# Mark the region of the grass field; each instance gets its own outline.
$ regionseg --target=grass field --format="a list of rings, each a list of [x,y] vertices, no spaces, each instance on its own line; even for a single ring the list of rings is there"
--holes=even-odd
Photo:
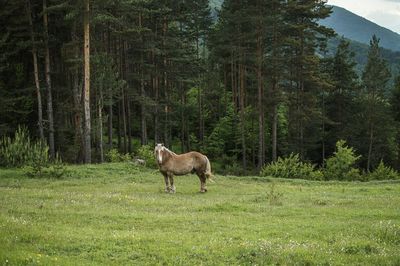
[[[216,183],[208,184],[208,193],[200,194],[198,177],[191,175],[176,178],[177,194],[164,194],[162,176],[157,172],[122,163],[84,166],[68,166],[69,174],[62,179],[33,179],[25,177],[22,170],[7,169],[0,170],[0,265],[86,265],[90,264],[117,265],[265,265],[269,264],[328,265],[400,265],[400,183],[392,182],[369,183],[317,182],[298,180],[275,180],[256,177],[227,177],[217,176]]]

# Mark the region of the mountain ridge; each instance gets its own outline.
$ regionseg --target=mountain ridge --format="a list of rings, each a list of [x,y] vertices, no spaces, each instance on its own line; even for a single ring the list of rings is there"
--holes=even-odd
[[[331,16],[320,21],[319,22],[321,25],[329,27],[333,29],[337,32],[339,36],[344,36],[345,38],[353,40],[361,43],[368,44],[371,38],[374,34],[380,39],[380,45],[381,47],[395,51],[400,51],[400,34],[393,31],[377,24],[363,17],[353,13],[344,8],[336,6],[332,6],[332,12]]]

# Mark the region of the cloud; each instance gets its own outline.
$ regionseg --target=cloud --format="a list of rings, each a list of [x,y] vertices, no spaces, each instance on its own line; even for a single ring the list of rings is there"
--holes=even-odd
[[[386,11],[379,10],[371,12],[367,16],[367,18],[376,23],[397,32],[400,32],[400,16],[398,12],[392,12]],[[389,1],[393,1],[395,0],[391,0]]]

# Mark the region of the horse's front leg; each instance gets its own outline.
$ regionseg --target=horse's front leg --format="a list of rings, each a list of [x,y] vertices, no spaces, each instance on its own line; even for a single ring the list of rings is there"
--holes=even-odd
[[[163,173],[164,178],[165,182],[165,192],[168,193],[170,192],[169,180],[168,175]]]
[[[176,189],[174,185],[174,176],[171,174],[169,174],[169,179],[171,188],[170,192],[173,193],[177,192],[176,191]]]

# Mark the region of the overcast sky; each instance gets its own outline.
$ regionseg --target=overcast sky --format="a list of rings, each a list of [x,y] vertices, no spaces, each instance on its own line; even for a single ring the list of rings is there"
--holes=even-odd
[[[344,8],[356,14],[366,18],[371,21],[375,22],[377,24],[387,28],[400,34],[400,0],[328,0],[328,4],[339,6]]]

